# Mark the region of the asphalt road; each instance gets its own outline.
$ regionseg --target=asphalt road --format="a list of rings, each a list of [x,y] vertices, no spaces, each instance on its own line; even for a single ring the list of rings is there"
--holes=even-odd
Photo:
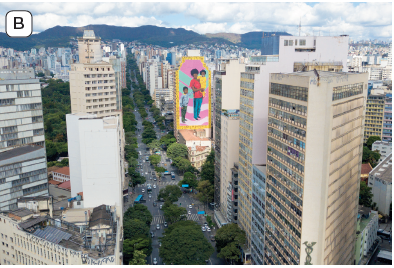
[[[142,130],[140,132],[136,131],[138,146],[137,152],[141,152],[138,160],[142,165],[142,169],[136,169],[148,179],[144,185],[139,185],[134,189],[133,194],[134,200],[137,195],[142,194],[142,190],[145,189],[144,198],[147,202],[142,204],[147,206],[153,217],[150,229],[154,234],[152,241],[152,254],[147,257],[147,264],[152,265],[153,261],[155,257],[159,265],[163,265],[163,261],[159,256],[159,242],[158,238],[163,236],[164,228],[164,212],[159,207],[162,202],[157,202],[157,206],[153,206],[153,203],[157,201],[157,197],[160,189],[170,184],[175,184],[176,186],[181,179],[182,181],[182,176],[180,176],[176,167],[171,166],[165,152],[161,151],[161,163],[158,165],[166,168],[169,172],[174,171],[176,175],[174,180],[171,179],[171,176],[167,175],[160,179],[154,180],[152,174],[151,174],[154,168],[146,158],[150,153],[146,146],[142,141],[142,133],[143,129],[142,122],[143,120],[138,112],[139,111],[134,111],[137,123],[137,128]],[[202,215],[197,214],[198,211],[204,210],[203,205],[192,197],[193,193],[182,194],[184,195],[175,203],[179,206],[185,207],[191,214],[187,216],[189,220],[193,220],[203,225],[206,220]],[[208,261],[208,264],[212,265],[219,264],[225,264],[224,260],[216,257],[217,254],[215,249],[215,252]],[[164,134],[155,125],[155,129],[158,139],[167,134],[167,129]],[[151,199],[147,191],[146,184],[151,184],[152,188]],[[215,247],[215,243],[210,241],[209,236],[212,232],[204,232],[204,234],[213,246]],[[153,118],[151,112],[148,111],[148,120],[152,122]],[[134,203],[133,198],[129,198],[129,202],[125,205],[130,206]],[[130,95],[132,98],[133,88]],[[193,205],[190,210],[189,205]],[[157,229],[157,224],[159,225],[159,229]],[[156,184],[156,188],[152,187]]]

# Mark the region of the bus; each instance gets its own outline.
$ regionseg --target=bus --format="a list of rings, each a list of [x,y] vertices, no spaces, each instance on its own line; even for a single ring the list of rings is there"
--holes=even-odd
[[[140,195],[135,199],[134,204],[142,203],[141,202],[143,198],[143,195]]]

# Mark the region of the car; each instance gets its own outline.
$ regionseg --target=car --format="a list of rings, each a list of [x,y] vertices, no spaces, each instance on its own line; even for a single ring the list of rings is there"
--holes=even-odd
[[[160,225],[158,224],[157,223],[156,229],[159,230],[160,229]]]
[[[213,243],[215,241],[215,237],[216,236],[212,235],[211,234],[210,239]]]
[[[159,208],[162,209],[162,205],[160,205]]]
[[[192,209],[192,205],[189,205],[189,209]]]
[[[154,177],[154,181],[157,181],[157,179],[158,178]]]
[[[161,247],[161,242],[159,242],[159,247]]]
[[[167,222],[164,222],[164,227],[167,227],[168,226]]]
[[[153,202],[153,206],[157,207],[155,206],[157,206],[157,202]]]
[[[156,189],[156,185],[153,185],[153,188]]]
[[[202,226],[201,229],[204,233],[206,230],[204,226]]]
[[[206,227],[206,230],[209,232],[211,232],[211,229],[208,227]]]
[[[142,193],[146,192],[145,191],[145,189],[142,189]]]
[[[150,232],[151,236],[152,239],[154,237],[154,233],[152,232]]]
[[[155,174],[154,170],[153,172],[152,170],[151,175],[154,176]]]
[[[151,198],[152,196],[150,193],[148,197]]]
[[[206,223],[205,221],[204,226],[207,227],[208,225],[207,221]]]
[[[188,215],[191,215],[191,211],[188,211]]]
[[[158,264],[156,263],[158,263],[156,258],[153,258],[153,264],[156,265]]]
[[[149,172],[145,172],[146,176],[148,173]]]

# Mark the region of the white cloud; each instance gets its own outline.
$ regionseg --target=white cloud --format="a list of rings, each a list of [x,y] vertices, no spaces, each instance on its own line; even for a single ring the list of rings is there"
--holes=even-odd
[[[169,16],[177,14],[183,14],[185,19],[178,21],[173,20],[167,27],[175,27],[179,25],[186,29],[195,31],[201,34],[223,32],[244,33],[252,31],[287,31],[292,34],[298,34],[297,26],[301,20],[303,33],[315,34],[320,30],[322,35],[341,33],[349,34],[353,38],[386,38],[391,37],[392,21],[392,2],[376,3],[372,2],[355,4],[348,2],[322,2],[311,6],[304,3],[266,2],[262,3],[254,2],[250,3],[198,2],[159,2],[155,3],[141,2],[126,2],[118,3],[102,2],[96,3],[92,2],[86,3],[10,3],[0,3],[0,12],[5,15],[8,10],[24,9],[32,12],[34,19],[34,31],[41,31],[57,25],[66,26],[85,26],[91,24],[103,24],[125,26],[138,26],[147,24],[159,26],[163,26],[163,16],[167,22]],[[0,22],[0,30],[4,30],[4,23]]]

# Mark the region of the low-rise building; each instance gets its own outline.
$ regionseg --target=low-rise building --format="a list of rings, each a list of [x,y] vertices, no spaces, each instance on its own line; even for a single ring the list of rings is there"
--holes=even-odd
[[[391,142],[383,141],[375,141],[372,145],[372,151],[376,151],[377,150],[381,156],[379,161],[381,161],[389,155],[392,151],[392,144]]]
[[[81,228],[72,223],[62,220],[52,218],[49,216],[41,216],[26,208],[20,208],[10,211],[0,213],[0,258],[1,264],[6,265],[118,265],[122,265],[122,259],[121,247],[122,229],[121,221],[116,215],[114,207],[102,205],[92,209],[94,215],[96,210],[103,210],[103,206],[105,207],[105,214],[110,216],[106,218],[107,223],[111,226],[111,231],[109,232],[90,221],[89,226],[81,231]],[[107,234],[102,235],[103,231]]]
[[[188,158],[191,163],[191,165],[199,170],[201,170],[201,168],[210,152],[211,152],[211,147],[209,146],[196,146],[192,145],[194,146],[188,147]]]
[[[70,170],[68,166],[67,166],[55,170],[54,172],[53,170],[53,180],[61,182],[69,181],[70,179]]]
[[[365,163],[367,164],[362,164],[361,169],[361,180],[367,183],[368,185],[368,180],[369,174],[372,170],[373,169],[370,163]]]
[[[202,129],[198,129],[196,130],[179,130],[179,143],[186,145],[188,148],[188,158],[192,165],[196,168],[200,170],[211,150],[211,143],[210,139],[206,137],[206,131]]]
[[[373,196],[372,201],[376,203],[378,208],[378,211],[385,215],[389,215],[390,205],[392,202],[392,155],[391,153],[383,160],[370,172],[368,180],[368,186],[372,188],[372,192]]]
[[[369,252],[376,244],[375,242],[377,238],[377,233],[379,225],[378,221],[379,219],[377,211],[374,211],[369,208],[359,207],[359,212],[357,220],[356,244],[355,251],[355,264],[360,265],[362,261],[363,257],[367,256]]]

